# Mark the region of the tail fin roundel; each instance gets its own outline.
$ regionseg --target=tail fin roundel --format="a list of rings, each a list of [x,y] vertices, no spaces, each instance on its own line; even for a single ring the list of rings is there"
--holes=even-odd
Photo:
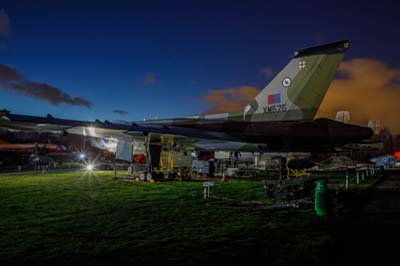
[[[297,50],[293,58],[284,68],[244,109],[235,112],[229,113],[229,118],[251,121],[270,121],[293,120],[311,120],[313,119],[342,60],[344,51],[348,49],[350,45],[348,40]]]

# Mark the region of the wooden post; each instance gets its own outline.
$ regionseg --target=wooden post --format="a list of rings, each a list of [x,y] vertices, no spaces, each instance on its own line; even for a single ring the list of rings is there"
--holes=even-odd
[[[117,177],[116,162],[116,152],[114,157],[113,164],[113,179],[116,179]]]

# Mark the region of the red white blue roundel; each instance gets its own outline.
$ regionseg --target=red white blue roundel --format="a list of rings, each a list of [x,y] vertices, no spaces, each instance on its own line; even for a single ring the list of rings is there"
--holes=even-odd
[[[289,87],[290,86],[292,81],[289,77],[285,77],[282,81],[282,85],[285,87]]]

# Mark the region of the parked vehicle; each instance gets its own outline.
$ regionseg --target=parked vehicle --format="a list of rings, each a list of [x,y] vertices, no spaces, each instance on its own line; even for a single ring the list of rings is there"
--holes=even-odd
[[[400,162],[395,156],[391,155],[383,155],[385,156],[381,156],[374,158],[370,159],[370,162],[372,162],[379,166],[382,170],[389,168],[396,168],[400,167]]]
[[[195,177],[208,177],[209,175],[209,162],[205,161],[197,160],[193,160],[192,165],[192,176]]]

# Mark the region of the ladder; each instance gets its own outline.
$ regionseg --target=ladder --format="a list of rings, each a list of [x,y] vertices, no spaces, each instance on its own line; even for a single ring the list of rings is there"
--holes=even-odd
[[[168,172],[173,170],[174,168],[174,156],[172,146],[173,148],[173,136],[162,136],[164,135],[160,136],[161,144],[160,163],[160,170],[163,171]],[[166,150],[163,149],[165,148]]]

